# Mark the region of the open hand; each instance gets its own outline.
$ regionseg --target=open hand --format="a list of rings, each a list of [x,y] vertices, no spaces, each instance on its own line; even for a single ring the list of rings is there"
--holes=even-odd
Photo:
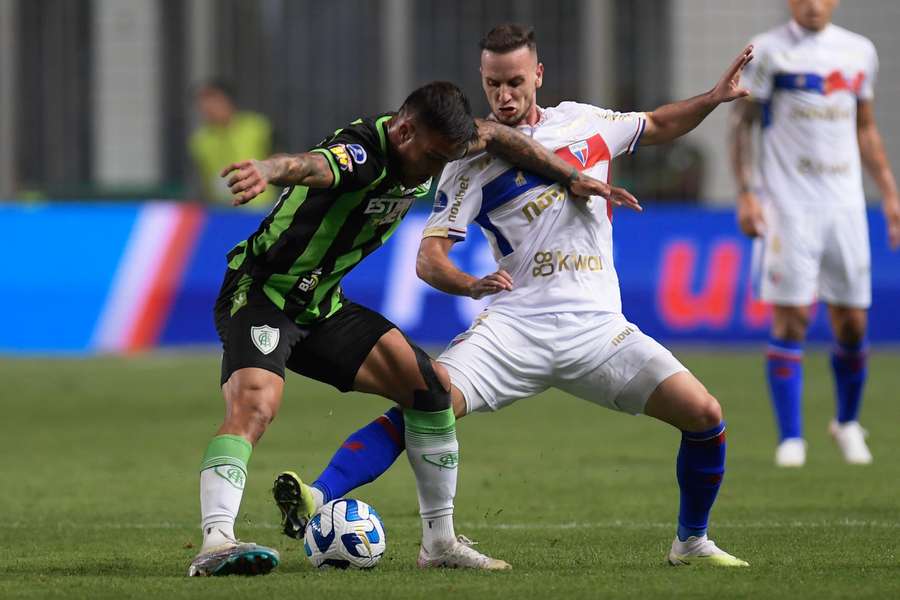
[[[268,176],[263,161],[253,160],[247,160],[232,164],[223,169],[220,176],[225,177],[233,173],[226,183],[234,196],[232,203],[235,207],[246,203],[264,192],[269,182]]]
[[[712,97],[717,103],[730,102],[736,99],[748,96],[750,92],[747,88],[740,87],[740,79],[743,69],[753,58],[753,45],[748,45],[736,59],[732,63],[711,92]]]

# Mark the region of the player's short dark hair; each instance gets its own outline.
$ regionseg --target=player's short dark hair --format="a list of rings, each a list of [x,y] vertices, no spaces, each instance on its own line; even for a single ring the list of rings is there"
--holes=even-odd
[[[203,83],[198,90],[199,92],[216,91],[227,97],[228,99],[233,101],[235,97],[235,89],[233,84],[229,81],[223,78],[213,78]]]
[[[480,49],[492,52],[503,54],[516,50],[524,46],[528,48],[532,51],[536,51],[536,45],[534,28],[530,26],[516,23],[505,23],[495,27],[486,34],[480,41]]]
[[[399,112],[414,115],[417,121],[454,144],[465,144],[476,138],[477,132],[469,102],[464,94],[455,84],[444,81],[435,81],[417,89],[408,95]]]

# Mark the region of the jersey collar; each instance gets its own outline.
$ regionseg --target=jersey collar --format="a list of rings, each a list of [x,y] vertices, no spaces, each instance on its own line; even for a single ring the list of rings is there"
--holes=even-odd
[[[788,22],[788,27],[795,40],[800,41],[810,39],[815,40],[819,40],[832,28],[832,24],[830,23],[821,30],[816,32],[807,29],[803,27],[793,19]]]

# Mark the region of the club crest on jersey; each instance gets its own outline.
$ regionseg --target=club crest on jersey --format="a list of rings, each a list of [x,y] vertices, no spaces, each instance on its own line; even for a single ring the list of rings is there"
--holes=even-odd
[[[327,147],[328,149],[337,161],[340,170],[351,172],[353,171],[353,164],[348,153],[347,148],[344,144],[338,144]]]
[[[271,327],[267,325],[261,326],[251,326],[251,339],[253,343],[262,354],[266,355],[272,352],[278,345],[280,337],[280,333],[279,329]]]
[[[358,144],[347,144],[346,148],[350,155],[352,159],[355,163],[360,165],[366,162],[367,156],[366,150],[362,146]]]
[[[582,140],[569,145],[568,148],[574,157],[575,156],[583,166],[586,166],[589,158],[589,145],[586,140]]]

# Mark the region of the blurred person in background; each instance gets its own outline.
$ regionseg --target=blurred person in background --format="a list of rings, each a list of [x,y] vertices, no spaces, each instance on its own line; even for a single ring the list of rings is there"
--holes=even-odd
[[[880,188],[890,246],[900,246],[900,199],[874,116],[873,97],[879,59],[871,40],[830,23],[838,0],[788,0],[793,20],[753,38],[759,59],[748,66],[746,80],[752,96],[738,103],[733,113],[730,140],[733,167],[738,190],[737,218],[742,231],[754,239],[754,287],[759,298],[775,306],[767,359],[767,378],[780,436],[774,462],[781,467],[801,467],[807,460],[802,423],[803,345],[809,324],[811,305],[819,299],[826,302],[836,343],[830,356],[836,391],[836,416],[828,428],[848,464],[869,464],[873,459],[858,419],[867,372],[867,312],[871,302],[870,253],[861,162]],[[758,124],[761,132],[758,166],[753,180],[752,131]]]
[[[201,200],[209,203],[231,206],[233,197],[224,179],[219,176],[222,166],[247,158],[262,159],[272,154],[272,127],[266,116],[253,112],[239,110],[235,102],[231,86],[222,80],[213,80],[201,86],[196,93],[197,107],[204,123],[189,137],[189,151],[195,166],[195,189]],[[274,202],[274,190],[266,190],[255,203],[243,205],[258,211],[268,210]]]

